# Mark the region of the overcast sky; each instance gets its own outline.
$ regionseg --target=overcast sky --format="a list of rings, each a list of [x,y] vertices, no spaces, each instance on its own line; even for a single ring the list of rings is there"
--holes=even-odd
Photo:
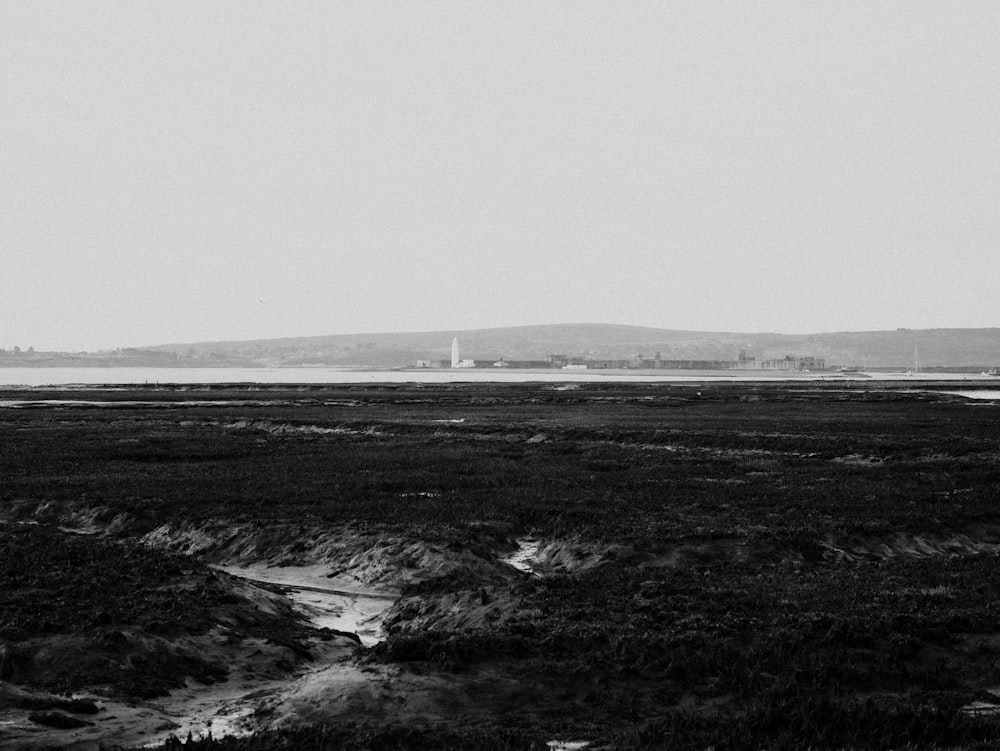
[[[10,2],[0,4],[0,347],[84,349],[202,340],[574,322],[611,322],[686,329],[790,332],[1000,325],[1000,2],[705,2],[292,2]]]

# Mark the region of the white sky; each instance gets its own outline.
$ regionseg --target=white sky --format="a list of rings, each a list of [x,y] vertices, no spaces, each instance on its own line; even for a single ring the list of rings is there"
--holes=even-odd
[[[688,329],[790,332],[1000,324],[1000,3],[966,1],[830,2],[580,2],[134,2],[9,0],[0,9],[0,347],[80,349],[216,339],[575,322],[612,322]]]

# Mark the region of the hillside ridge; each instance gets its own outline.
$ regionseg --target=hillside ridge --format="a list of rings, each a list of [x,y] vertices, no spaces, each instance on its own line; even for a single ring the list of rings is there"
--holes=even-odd
[[[549,355],[590,360],[618,361],[661,358],[668,361],[732,361],[742,357],[760,360],[779,360],[787,357],[823,359],[827,368],[920,369],[942,368],[972,371],[1000,368],[1000,328],[953,328],[846,331],[798,334],[685,330],[607,323],[563,323],[503,327],[406,332],[377,332],[240,340],[223,340],[164,344],[79,353],[0,350],[0,367],[276,367],[319,366],[380,369],[450,364],[452,340],[458,337],[461,357],[487,367],[500,360],[539,363],[543,368]]]
[[[665,359],[736,359],[741,351],[754,358],[780,358],[787,355],[823,358],[830,366],[911,367],[916,363],[923,367],[994,367],[1000,363],[1000,327],[877,330],[857,332],[841,331],[800,334],[699,331],[604,323],[562,323],[504,327],[407,332],[379,332],[170,344],[137,349],[141,351],[220,361],[228,360],[273,365],[327,364],[336,366],[403,367],[422,359],[440,360],[449,358],[452,339],[458,337],[463,358],[482,360],[512,359],[539,360],[556,353],[579,357],[620,358],[661,355]]]

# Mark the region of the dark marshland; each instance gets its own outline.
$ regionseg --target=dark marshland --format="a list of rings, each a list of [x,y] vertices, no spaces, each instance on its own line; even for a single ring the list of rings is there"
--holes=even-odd
[[[998,748],[1000,702],[1000,401],[949,395],[947,384],[793,383],[777,384],[438,384],[170,387],[4,392],[0,414],[0,747],[33,748],[349,749],[378,748],[547,749],[557,741],[587,742],[590,748]]]

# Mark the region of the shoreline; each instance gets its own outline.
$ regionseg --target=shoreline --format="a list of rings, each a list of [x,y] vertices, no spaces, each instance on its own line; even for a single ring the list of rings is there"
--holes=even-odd
[[[70,388],[100,386],[286,385],[291,386],[354,384],[561,383],[805,383],[834,382],[844,383],[885,382],[914,383],[952,381],[966,383],[1000,384],[1000,377],[970,372],[888,372],[844,373],[836,371],[725,371],[719,370],[677,371],[655,370],[471,369],[355,369],[308,367],[304,368],[195,368],[98,367],[16,368],[0,367],[0,388]]]

